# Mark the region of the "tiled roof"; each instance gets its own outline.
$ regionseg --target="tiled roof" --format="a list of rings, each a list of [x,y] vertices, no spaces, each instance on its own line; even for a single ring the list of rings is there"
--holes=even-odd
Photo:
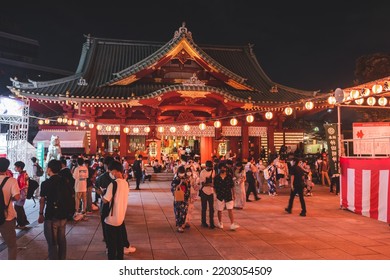
[[[269,79],[260,66],[250,46],[198,46],[192,40],[191,33],[186,31],[175,35],[173,39],[167,43],[146,42],[93,38],[88,37],[83,49],[78,69],[74,75],[61,79],[51,81],[23,83],[14,81],[13,87],[20,89],[22,93],[56,98],[68,96],[73,98],[98,99],[129,99],[133,97],[146,98],[160,94],[168,90],[194,90],[218,92],[227,96],[232,99],[243,101],[251,100],[258,103],[265,102],[272,102],[281,103],[297,101],[312,96],[312,92],[294,89],[275,83]],[[246,86],[253,90],[240,90],[227,86],[216,88],[205,86],[190,87],[179,84],[145,84],[142,79],[126,85],[112,85],[114,82],[134,74],[151,65],[160,59],[180,40],[185,38],[205,61],[232,80]],[[277,92],[271,93],[270,89],[276,85]]]

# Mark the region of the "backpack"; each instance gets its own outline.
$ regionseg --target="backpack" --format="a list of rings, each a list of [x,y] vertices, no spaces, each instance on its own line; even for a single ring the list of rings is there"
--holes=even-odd
[[[10,177],[5,177],[3,180],[3,181],[0,186],[0,225],[4,224],[6,217],[5,213],[6,211],[7,213],[9,204],[11,201],[12,195],[9,200],[8,205],[5,205],[4,201],[4,197],[3,190],[2,192],[3,187],[9,178]]]
[[[71,191],[67,184],[63,181],[60,181],[63,183],[56,185],[56,197],[53,201],[53,217],[59,219],[70,219],[74,214],[75,210],[73,200],[74,202],[74,199]]]
[[[44,175],[44,171],[42,167],[37,163],[36,168],[37,166],[36,176],[40,177]]]
[[[27,192],[26,199],[33,199],[35,208],[36,204],[34,196],[35,191],[37,190],[39,186],[38,182],[30,178],[28,179],[29,185]]]
[[[109,214],[111,210],[111,215],[113,215],[112,210],[114,203],[114,199],[117,189],[117,183],[116,181],[112,181],[113,187],[112,194],[112,198],[110,203],[104,203],[102,207],[101,215],[102,219],[107,218]]]

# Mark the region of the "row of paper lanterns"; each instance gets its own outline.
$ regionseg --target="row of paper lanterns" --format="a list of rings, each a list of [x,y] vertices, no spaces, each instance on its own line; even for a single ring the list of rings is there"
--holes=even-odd
[[[379,84],[376,84],[372,86],[371,90],[368,88],[354,89],[349,92],[344,91],[344,97],[342,102],[348,105],[353,101],[358,105],[362,105],[366,97],[366,101],[369,106],[373,106],[377,104],[380,106],[386,106],[388,103],[388,99],[383,96],[378,99],[370,95],[382,93],[384,89],[385,91],[389,90],[389,85],[386,81],[383,86]],[[337,103],[335,96],[331,95],[328,99],[328,104],[333,105]]]

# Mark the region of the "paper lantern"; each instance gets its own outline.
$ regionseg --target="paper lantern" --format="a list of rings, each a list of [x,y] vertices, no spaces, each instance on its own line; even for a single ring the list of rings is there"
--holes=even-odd
[[[112,128],[111,126],[106,126],[105,130],[109,132],[113,129]]]
[[[148,126],[144,128],[144,132],[149,133],[150,131],[150,126],[149,128]]]
[[[129,127],[125,127],[123,130],[124,133],[126,134],[130,132],[130,131]]]
[[[272,119],[273,117],[273,113],[272,112],[268,112],[265,114],[265,118],[268,120]]]
[[[254,117],[251,113],[250,115],[246,116],[246,120],[248,123],[252,123],[254,121]]]
[[[158,126],[158,131],[159,133],[163,133],[164,131],[164,127],[160,126],[159,128]]]
[[[374,106],[376,102],[376,99],[375,98],[371,96],[372,97],[367,98],[367,104],[371,106]]]
[[[41,125],[45,124],[44,123],[44,121],[40,119],[39,121],[38,119],[38,124]]]
[[[238,120],[236,118],[232,118],[230,121],[230,123],[232,126],[236,126],[238,124]]]
[[[139,132],[139,128],[138,127],[134,127],[133,129],[133,133],[138,134]]]
[[[85,125],[85,122],[80,122],[80,127],[85,127],[86,123]]]
[[[214,122],[214,127],[216,128],[220,128],[222,124],[220,124],[222,123],[218,120]]]
[[[314,107],[314,103],[311,101],[309,101],[305,103],[305,108],[308,110],[312,110]]]
[[[60,123],[64,122],[63,121],[63,120],[60,116],[58,119],[57,117],[57,122]]]
[[[73,120],[73,125],[77,126],[79,122],[77,120]]]
[[[186,124],[186,125],[183,126],[183,130],[187,132],[190,130],[190,126]]]
[[[46,124],[50,124],[50,120],[49,119],[45,119],[44,122]]]
[[[92,123],[91,123],[88,125],[90,129],[93,129],[94,128],[94,124]]]
[[[284,109],[284,113],[289,116],[290,115],[293,113],[293,109],[291,107],[287,107]]]
[[[388,102],[388,101],[386,97],[382,97],[378,99],[378,104],[381,106],[386,106]]]
[[[361,99],[356,99],[355,102],[357,105],[362,105],[364,102],[364,98],[359,98]]]
[[[199,129],[201,130],[205,130],[206,128],[206,124],[205,123],[201,123],[200,125],[199,123]]]
[[[175,133],[176,131],[176,127],[173,126],[169,128],[169,129],[171,133]]]
[[[372,88],[372,92],[375,94],[377,94],[381,93],[383,89],[381,85],[374,85]]]

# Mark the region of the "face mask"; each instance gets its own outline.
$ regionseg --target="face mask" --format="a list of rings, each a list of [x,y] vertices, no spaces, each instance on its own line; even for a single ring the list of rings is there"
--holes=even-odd
[[[211,171],[213,169],[211,168],[206,168],[206,171]]]
[[[187,174],[186,172],[187,176],[191,176],[192,174],[192,172],[187,172]]]
[[[180,173],[177,175],[181,178],[183,178],[185,175],[185,173]]]
[[[114,175],[113,176],[111,172],[110,171],[109,175],[111,179],[115,180],[116,179]]]

